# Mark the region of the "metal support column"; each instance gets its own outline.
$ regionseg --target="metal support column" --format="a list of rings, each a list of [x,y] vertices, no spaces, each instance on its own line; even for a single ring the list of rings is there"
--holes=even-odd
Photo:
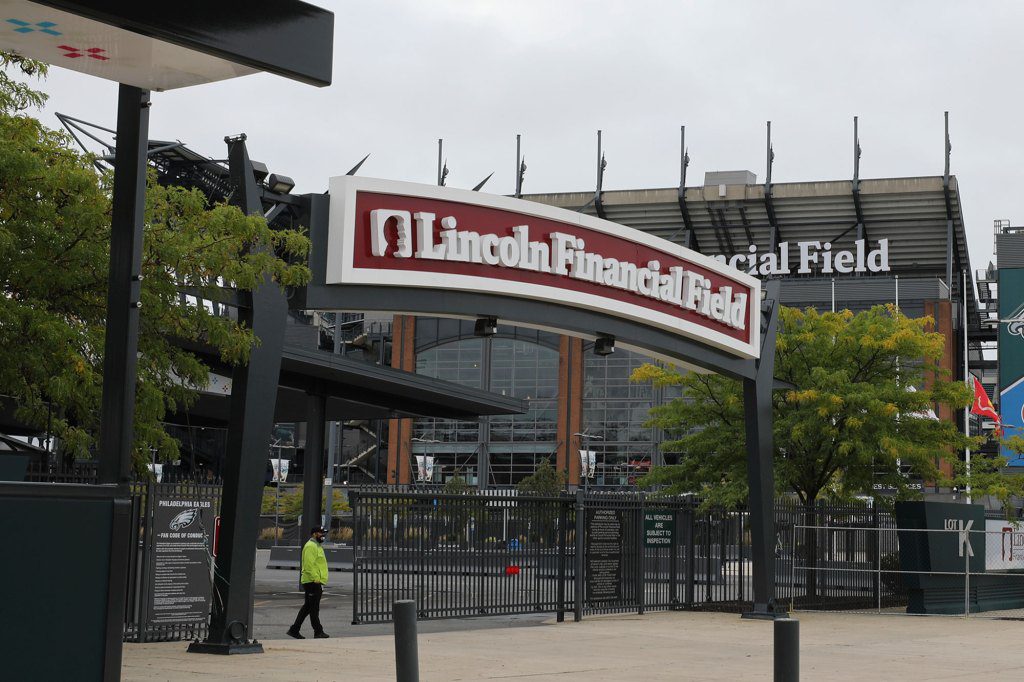
[[[484,491],[490,487],[490,478],[491,474],[489,445],[490,439],[490,421],[488,416],[482,416],[478,418],[479,424],[479,438],[477,472],[477,488]],[[490,391],[491,383],[491,355],[493,350],[492,337],[485,337],[482,344],[483,348],[481,366],[481,371],[483,379],[482,388]]]
[[[604,172],[607,165],[602,149],[602,133],[600,129],[597,132],[598,143],[597,156],[597,177],[596,188],[593,202],[597,216],[605,220],[606,215],[602,201],[603,183]]]
[[[261,344],[252,349],[248,364],[234,368],[225,458],[220,551],[215,566],[213,611],[207,640],[190,644],[189,651],[204,653],[262,653],[262,645],[253,639],[250,612],[258,521],[271,432],[273,425],[288,305],[284,292],[266,275],[260,286],[250,294],[251,306],[239,309],[240,322],[253,330]],[[227,138],[231,179],[234,186],[233,202],[249,214],[262,214],[255,178],[243,136]]]
[[[321,524],[321,501],[323,497],[323,489],[324,469],[323,465],[326,400],[325,396],[309,394],[307,398],[307,422],[303,472],[303,502],[302,525],[300,529],[300,545],[308,535],[311,527]]]
[[[763,313],[767,323],[762,327],[762,345],[756,378],[743,380],[749,493],[749,504],[752,535],[753,610],[743,616],[753,618],[775,618],[774,538],[773,414],[772,395],[774,380],[774,363],[780,284],[776,281],[765,283],[767,311]]]
[[[98,470],[100,483],[114,483],[126,486],[131,482],[139,318],[142,278],[141,274],[150,98],[149,91],[123,84],[119,86],[108,289]]]

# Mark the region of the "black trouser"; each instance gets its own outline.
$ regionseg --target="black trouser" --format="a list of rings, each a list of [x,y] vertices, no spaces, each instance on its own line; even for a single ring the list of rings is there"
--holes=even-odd
[[[303,583],[303,588],[305,593],[304,602],[297,615],[295,622],[291,628],[298,632],[308,614],[314,633],[321,633],[324,631],[319,618],[319,611],[323,588],[321,584],[313,582],[314,583]]]

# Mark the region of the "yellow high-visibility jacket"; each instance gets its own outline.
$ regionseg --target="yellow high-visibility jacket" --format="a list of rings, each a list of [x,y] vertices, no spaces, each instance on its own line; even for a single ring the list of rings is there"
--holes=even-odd
[[[327,584],[328,580],[328,571],[325,553],[321,545],[312,538],[304,545],[301,556],[301,573],[300,582],[304,584],[314,582],[322,584]]]

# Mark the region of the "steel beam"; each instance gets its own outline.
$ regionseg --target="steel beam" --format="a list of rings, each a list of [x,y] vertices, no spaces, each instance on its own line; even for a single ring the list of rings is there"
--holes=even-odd
[[[771,122],[767,121],[767,164],[766,181],[764,185],[764,199],[766,211],[769,220],[770,236],[770,252],[777,252],[781,237],[775,212],[773,200],[772,187],[772,172],[774,157],[774,153],[771,141]]]
[[[302,526],[300,530],[300,538],[306,538],[310,528],[321,523],[321,502],[323,495],[323,485],[324,473],[323,469],[324,435],[326,423],[326,399],[325,395],[309,394],[307,401],[307,425],[303,472],[303,503]]]
[[[150,102],[149,92],[133,86],[120,85],[118,99],[117,140],[112,207],[112,217],[107,307],[107,324],[105,337],[98,473],[100,483],[127,485],[132,481],[135,397],[142,268],[143,223],[146,185],[149,110]]]
[[[861,148],[859,144],[858,121],[858,117],[854,116],[854,168],[852,184],[852,194],[857,222],[856,226],[857,230],[857,239],[868,239],[861,201],[861,195],[859,181],[859,163],[861,155]]]
[[[188,651],[226,654],[262,652],[262,645],[252,638],[251,610],[256,540],[270,434],[272,429],[288,305],[282,290],[267,275],[260,286],[251,293],[251,307],[239,309],[240,322],[253,331],[260,342],[251,352],[248,364],[235,367],[232,376],[233,384],[225,460],[220,551],[215,562],[213,611],[206,641],[191,644]],[[250,215],[263,215],[257,186],[243,136],[227,138],[231,176],[235,188],[232,201]]]
[[[684,247],[700,251],[699,246],[687,203],[685,198],[687,169],[690,161],[685,143],[685,126],[681,126],[681,142],[680,151],[681,155],[680,164],[680,182],[678,190],[678,203],[684,226],[686,231],[684,242]],[[669,241],[673,241],[676,235],[674,234]]]
[[[958,272],[964,269],[960,257],[955,228],[955,212],[952,205],[952,196],[950,168],[951,146],[949,131],[949,115],[947,110],[944,114],[945,142],[945,157],[943,183],[943,188],[947,222],[947,284],[950,290],[950,298],[953,299],[953,277],[954,269]]]
[[[757,377],[743,379],[750,517],[752,546],[753,610],[743,616],[751,618],[772,618],[776,617],[774,554],[775,538],[774,515],[773,434],[773,405],[772,401],[776,332],[779,314],[780,285],[778,281],[765,282],[766,299],[763,310],[764,320],[761,355],[757,365]]]
[[[597,134],[598,139],[597,158],[597,178],[595,194],[593,201],[596,213],[599,218],[605,219],[606,215],[602,201],[603,181],[604,172],[607,164],[602,151],[602,131],[598,129]]]

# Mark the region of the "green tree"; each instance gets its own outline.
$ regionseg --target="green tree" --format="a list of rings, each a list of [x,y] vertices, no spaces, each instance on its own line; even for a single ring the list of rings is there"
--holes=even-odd
[[[879,306],[857,314],[848,311],[819,313],[814,310],[781,309],[775,375],[796,388],[774,392],[774,467],[777,492],[793,492],[806,505],[825,495],[841,499],[872,492],[872,483],[880,482],[897,489],[899,496],[911,496],[907,479],[898,471],[897,460],[926,480],[940,480],[939,458],[956,459],[956,453],[969,443],[952,422],[937,420],[929,411],[941,403],[958,409],[970,402],[970,392],[962,383],[945,379],[936,364],[946,343],[942,335],[928,332],[932,320],[907,318],[891,306]],[[666,451],[680,453],[680,465],[655,468],[641,483],[666,486],[669,493],[698,492],[709,504],[737,505],[747,500],[744,414],[741,383],[721,376],[678,372],[674,369],[646,364],[635,371],[632,380],[682,388],[682,397],[653,409],[650,424],[666,431],[670,438],[663,446]]]
[[[67,135],[46,128],[27,112],[43,103],[46,96],[8,75],[12,72],[33,76],[46,73],[38,63],[0,53],[0,332],[0,393],[14,398],[19,420],[54,434],[63,455],[87,457],[96,447],[101,395],[111,211],[111,175],[97,173],[91,156],[76,151]],[[223,299],[222,285],[241,291],[254,290],[268,273],[279,287],[305,284],[310,272],[303,263],[310,243],[301,231],[270,229],[261,216],[246,216],[230,205],[210,205],[199,191],[160,186],[151,173],[146,196],[138,363],[133,450],[139,468],[155,452],[162,460],[176,457],[178,443],[165,432],[162,421],[167,412],[189,407],[208,380],[208,368],[175,341],[184,340],[209,344],[229,363],[243,363],[258,340],[248,328],[201,305],[182,303],[180,287],[191,286],[201,297],[215,301]]]
[[[517,490],[520,495],[543,496],[558,496],[565,487],[565,478],[563,472],[555,470],[548,460],[543,460],[537,467],[533,474],[522,479],[517,486]]]
[[[966,492],[969,485],[972,497],[976,502],[983,496],[990,496],[1001,503],[1007,519],[1013,519],[1017,517],[1016,509],[1024,495],[1024,475],[1015,471],[1009,473],[1005,469],[1008,458],[998,453],[972,452],[970,472],[968,472],[965,461],[959,460],[955,463],[955,472],[951,484]],[[1000,441],[1002,445],[1012,452],[1018,454],[1024,453],[1024,437],[1014,436]]]
[[[279,515],[281,519],[288,521],[295,521],[301,516],[303,509],[304,490],[302,486],[292,487],[288,489],[282,488],[280,494],[272,485],[263,488],[263,496],[261,506],[261,515]],[[351,510],[349,503],[341,491],[332,488],[332,508],[331,515],[334,516]],[[326,513],[326,496],[321,497],[321,513]]]
[[[465,494],[470,494],[475,490],[462,476],[453,476],[446,481],[443,488],[443,493],[452,495]]]

